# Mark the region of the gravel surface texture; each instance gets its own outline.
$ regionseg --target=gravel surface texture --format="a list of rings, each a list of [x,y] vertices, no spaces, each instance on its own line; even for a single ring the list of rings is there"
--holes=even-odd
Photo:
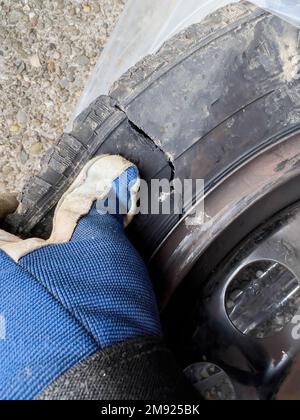
[[[96,62],[124,6],[125,0],[0,0],[0,193],[20,191],[25,179],[39,169],[41,155],[54,143],[56,138],[63,132],[79,98],[86,81]]]

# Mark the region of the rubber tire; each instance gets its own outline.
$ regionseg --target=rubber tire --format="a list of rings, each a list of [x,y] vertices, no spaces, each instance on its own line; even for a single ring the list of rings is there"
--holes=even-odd
[[[71,133],[62,135],[52,153],[43,159],[42,172],[28,181],[20,198],[21,204],[16,214],[8,220],[13,231],[26,237],[33,235],[46,236],[50,233],[53,209],[61,196],[85,163],[94,156],[101,153],[120,153],[138,165],[142,176],[148,181],[152,178],[204,178],[207,191],[217,182],[260,150],[300,127],[299,30],[276,17],[244,1],[221,9],[208,17],[202,23],[192,26],[167,42],[157,54],[145,58],[115,83],[109,96],[102,96],[77,118]],[[151,254],[178,221],[178,216],[140,216],[136,218],[133,229],[138,233],[147,255]]]

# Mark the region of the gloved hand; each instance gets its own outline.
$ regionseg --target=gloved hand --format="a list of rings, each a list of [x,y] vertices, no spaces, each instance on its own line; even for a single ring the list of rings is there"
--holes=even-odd
[[[71,187],[60,200],[55,213],[52,235],[48,241],[33,239],[23,241],[16,237],[0,230],[0,399],[35,399],[51,383],[75,365],[102,350],[122,341],[143,336],[159,337],[161,333],[158,313],[150,280],[142,260],[125,235],[124,228],[133,217],[139,180],[137,168],[119,156],[106,156],[96,158],[88,163]],[[130,208],[126,217],[98,214],[95,202],[106,198],[113,184],[119,200]],[[121,174],[126,174],[128,182],[125,188],[119,182]]]

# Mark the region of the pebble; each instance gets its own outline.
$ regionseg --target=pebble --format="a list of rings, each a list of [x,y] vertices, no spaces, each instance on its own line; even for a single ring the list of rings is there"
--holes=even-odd
[[[50,100],[46,100],[48,101],[45,101],[45,106],[50,109],[51,107],[53,110],[54,104],[54,102]]]
[[[58,60],[61,58],[61,54],[57,51],[56,50],[53,54],[53,59]]]
[[[39,119],[35,118],[32,122],[35,127],[39,127],[43,124],[42,123]]]
[[[26,69],[25,63],[22,61],[18,63],[17,66],[17,72],[18,74],[22,74]]]
[[[22,165],[25,165],[27,162],[29,158],[29,155],[28,154],[22,146],[21,149],[19,153],[19,159]]]
[[[73,83],[75,80],[75,76],[73,74],[69,74],[67,77],[67,80],[71,83]]]
[[[11,24],[15,24],[20,23],[18,22],[24,18],[24,13],[22,11],[18,10],[12,10],[8,17],[10,25]]]
[[[3,175],[7,176],[8,175],[13,171],[13,168],[9,165],[5,165],[2,170]]]
[[[78,55],[75,59],[76,64],[77,64],[81,66],[85,66],[89,64],[89,61],[88,57],[87,57],[83,55],[79,56]]]
[[[68,92],[64,91],[66,92],[62,93],[61,98],[62,103],[64,103],[68,102],[70,96],[69,96]]]
[[[17,133],[19,132],[21,128],[19,124],[15,123],[16,124],[12,124],[10,127],[10,132],[13,133]]]
[[[19,124],[23,125],[27,123],[27,117],[28,119],[26,112],[25,112],[21,110],[19,110],[16,117],[17,117],[17,120]]]
[[[63,44],[62,50],[63,56],[66,57],[70,57],[72,53],[72,49],[70,45],[71,44],[65,44],[64,46]]]
[[[29,17],[30,17],[30,21],[32,26],[35,27],[37,26],[39,22],[39,18],[38,16],[34,14],[30,14]]]
[[[30,62],[31,66],[37,68],[41,67],[41,64],[40,59],[38,54],[35,54],[30,57]]]
[[[84,13],[91,13],[91,9],[92,10],[90,5],[84,5],[83,8]]]
[[[47,64],[47,68],[50,73],[54,73],[56,69],[56,67],[54,61],[50,60],[49,60]]]
[[[62,79],[60,82],[60,86],[64,89],[68,90],[70,86],[70,83],[68,79],[66,78]]]
[[[32,144],[30,148],[30,154],[35,155],[40,154],[43,149],[43,145],[39,142]]]
[[[20,102],[22,106],[22,107],[26,107],[31,105],[31,100],[29,98],[25,97],[26,98],[22,98]]]

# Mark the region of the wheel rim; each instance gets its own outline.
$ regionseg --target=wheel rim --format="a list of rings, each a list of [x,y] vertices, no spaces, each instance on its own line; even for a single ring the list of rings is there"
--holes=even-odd
[[[295,378],[299,377],[300,341],[295,342],[291,333],[293,326],[290,319],[280,332],[271,337],[266,337],[258,343],[256,338],[244,336],[230,320],[224,303],[229,279],[219,267],[215,279],[209,280],[212,272],[232,251],[238,244],[260,225],[288,207],[300,201],[299,183],[300,179],[300,134],[297,132],[266,150],[244,165],[215,188],[206,198],[206,216],[211,218],[202,226],[186,226],[182,221],[153,257],[153,263],[160,264],[165,281],[161,290],[161,303],[167,338],[183,365],[201,362],[204,353],[209,362],[219,365],[232,379],[237,390],[238,398],[285,398],[289,395],[296,395],[300,398],[300,391]],[[272,259],[272,254],[256,255],[256,259]],[[243,359],[242,367],[235,361],[235,357]],[[225,346],[224,335],[228,340]],[[300,270],[296,276],[300,279]],[[233,350],[227,351],[231,345]]]
[[[205,203],[205,223],[198,226],[189,226],[185,223],[189,213],[179,222],[152,256],[151,264],[159,274],[162,283],[160,287],[160,306],[165,307],[178,287],[190,272],[200,258],[208,259],[207,255],[213,255],[214,265],[218,264],[234,247],[239,242],[260,224],[284,208],[300,200],[299,182],[300,178],[300,132],[296,132],[260,153],[228,176],[204,197]],[[214,267],[207,265],[208,272]],[[195,207],[203,204],[198,202]]]

